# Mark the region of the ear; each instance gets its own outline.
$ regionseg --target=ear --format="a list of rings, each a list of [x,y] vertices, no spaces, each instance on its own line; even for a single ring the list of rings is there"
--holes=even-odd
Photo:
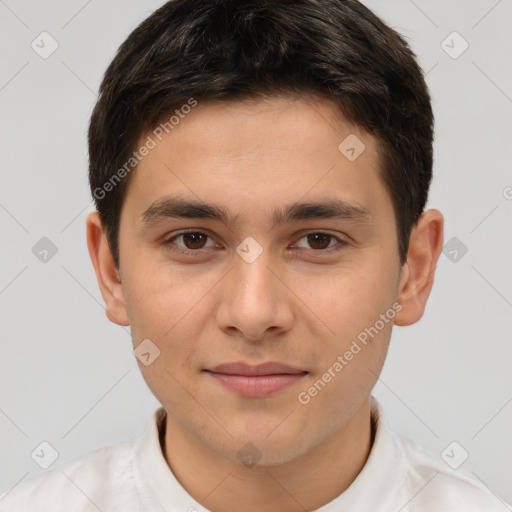
[[[425,307],[433,285],[436,266],[443,247],[443,237],[444,219],[440,211],[431,208],[422,214],[417,224],[412,230],[410,240],[406,263],[403,265],[400,280],[398,302],[402,305],[402,309],[395,316],[395,325],[407,326],[418,322],[424,314]]]
[[[95,271],[101,293],[106,305],[106,314],[109,320],[119,325],[125,326],[129,325],[129,321],[125,305],[122,285],[120,279],[120,275],[115,265],[112,253],[107,241],[106,234],[99,216],[99,213],[96,211],[89,214],[86,221],[87,241],[89,252]]]

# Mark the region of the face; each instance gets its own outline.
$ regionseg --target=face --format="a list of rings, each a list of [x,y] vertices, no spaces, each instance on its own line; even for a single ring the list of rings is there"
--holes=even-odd
[[[317,98],[275,98],[223,104],[201,102],[162,138],[137,167],[124,200],[120,224],[120,269],[124,305],[136,349],[143,340],[150,340],[146,364],[138,363],[149,387],[168,412],[169,418],[189,435],[224,458],[236,461],[247,442],[257,447],[262,464],[280,464],[304,454],[343,428],[367,400],[386,358],[400,282],[400,267],[392,202],[379,175],[378,146],[373,137],[339,117],[332,102]],[[276,363],[287,367],[259,368],[267,377],[255,376],[261,363]],[[217,368],[230,363],[250,366]]]

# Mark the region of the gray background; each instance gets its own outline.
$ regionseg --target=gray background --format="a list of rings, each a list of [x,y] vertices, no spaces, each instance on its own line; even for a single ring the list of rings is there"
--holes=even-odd
[[[138,435],[158,404],[143,382],[131,350],[130,330],[108,322],[86,247],[84,220],[93,207],[87,185],[86,130],[100,80],[116,49],[138,23],[164,2],[125,0],[22,1],[0,0],[0,178],[0,314],[1,336],[0,381],[0,491],[12,488],[17,482],[43,472],[29,454],[46,440],[60,453],[55,466],[96,448]],[[511,243],[512,176],[510,172],[512,132],[511,1],[372,0],[365,3],[408,39],[426,72],[436,116],[435,175],[428,207],[440,208],[446,219],[445,243],[456,236],[440,259],[433,292],[423,320],[413,327],[395,328],[389,356],[374,393],[385,407],[391,428],[440,453],[453,441],[460,443],[450,455],[461,458],[463,448],[470,454],[462,467],[474,473],[497,495],[512,502],[512,445],[510,438],[512,420],[511,323],[512,294]],[[42,47],[40,32],[47,31],[58,43],[58,49],[45,60],[30,47],[33,40]],[[58,248],[44,263],[31,250],[45,236]],[[470,45],[465,52],[453,59],[464,47],[464,39]],[[49,39],[44,40],[44,50],[51,48]]]

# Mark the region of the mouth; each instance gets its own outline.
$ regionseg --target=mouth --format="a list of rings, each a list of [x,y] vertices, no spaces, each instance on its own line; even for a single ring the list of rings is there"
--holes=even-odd
[[[266,363],[254,366],[244,363],[243,362],[222,364],[210,369],[203,370],[209,375],[229,390],[241,396],[255,398],[261,398],[274,395],[288,387],[294,385],[304,377],[308,372],[285,364],[274,362]]]

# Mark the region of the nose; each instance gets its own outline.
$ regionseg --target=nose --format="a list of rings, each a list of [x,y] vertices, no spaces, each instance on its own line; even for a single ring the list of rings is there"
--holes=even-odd
[[[220,329],[228,334],[253,343],[267,340],[290,329],[293,322],[293,295],[285,284],[284,270],[270,256],[264,249],[262,253],[255,261],[249,262],[234,254],[234,267],[223,281],[221,305],[217,309],[217,323]]]

